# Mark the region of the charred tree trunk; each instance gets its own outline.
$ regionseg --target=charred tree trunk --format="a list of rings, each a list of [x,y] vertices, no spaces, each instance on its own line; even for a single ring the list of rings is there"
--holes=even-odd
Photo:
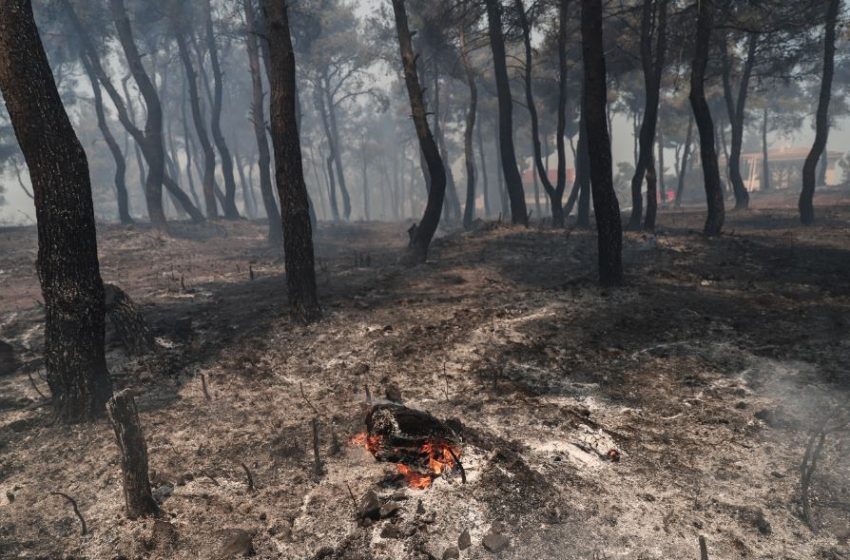
[[[185,88],[184,87],[181,102],[181,122],[184,141],[184,152],[186,161],[185,172],[189,186],[190,192],[196,206],[201,204],[196,191],[193,170],[193,149],[191,136],[186,109],[187,99]]]
[[[197,86],[197,78],[188,48],[182,22],[178,22],[174,31],[180,58],[183,65],[191,110],[197,138],[200,144],[204,156],[202,188],[207,218],[218,218],[218,211],[215,194],[215,153],[207,132],[205,123],[200,104],[200,98]]]
[[[657,215],[658,201],[658,176],[655,163],[655,157],[653,153],[646,170],[647,200],[647,206],[643,230],[649,232],[654,232]]]
[[[501,162],[506,188],[510,202],[512,223],[528,226],[528,216],[522,179],[518,169],[513,137],[513,103],[507,69],[505,46],[502,25],[502,7],[499,0],[485,0],[487,10],[489,39],[493,58],[499,109],[499,146],[501,157]]]
[[[446,187],[446,174],[443,162],[427,121],[427,113],[422,89],[417,72],[416,63],[417,58],[414,52],[404,0],[392,0],[396,28],[405,81],[420,149],[425,161],[431,184],[423,217],[412,233],[408,257],[411,262],[425,262],[431,241],[438,226],[444,202]]]
[[[742,178],[740,160],[742,151],[745,120],[745,109],[750,80],[755,62],[755,58],[757,46],[757,34],[750,32],[748,38],[747,57],[744,64],[738,94],[734,96],[731,75],[732,71],[728,50],[728,40],[724,38],[723,63],[723,79],[724,97],[731,127],[731,145],[728,163],[728,170],[729,178],[732,184],[736,202],[735,209],[747,209],[749,205],[749,194]]]
[[[692,66],[690,99],[700,138],[700,148],[708,210],[708,214],[703,233],[709,236],[717,236],[721,233],[725,217],[724,199],[715,142],[714,125],[705,94],[705,78],[708,62],[715,7],[714,0],[701,0],[698,11],[697,35],[694,58]]]
[[[485,217],[491,217],[491,208],[489,196],[489,179],[487,169],[485,150],[481,128],[483,128],[479,125],[476,132],[479,156],[481,160],[482,193]]]
[[[145,193],[149,216],[152,223],[161,225],[166,222],[162,199],[162,191],[165,173],[165,161],[163,139],[163,115],[161,105],[155,88],[143,65],[142,58],[134,41],[131,25],[123,0],[109,0],[111,12],[119,40],[130,70],[145,101],[147,116],[142,147],[148,166],[145,187]]]
[[[152,351],[157,347],[149,326],[133,301],[123,290],[113,284],[105,284],[105,312],[128,353],[132,355],[142,355]]]
[[[324,90],[333,145],[334,155],[334,163],[338,178],[340,191],[342,197],[343,207],[343,216],[346,221],[350,220],[351,212],[351,204],[350,195],[347,187],[342,160],[342,149],[337,121],[335,102],[330,94],[330,89],[329,85],[326,81]]]
[[[603,42],[603,17],[602,0],[584,0],[582,8],[582,46],[585,82],[582,111],[585,116],[594,208],[598,234],[598,255],[600,283],[604,286],[615,286],[623,283],[622,252],[622,229],[618,202],[613,186],[611,147],[606,113],[607,97],[606,71]]]
[[[680,168],[677,180],[678,180],[675,202],[676,208],[681,207],[689,161],[692,149],[693,135],[693,130],[694,120],[692,114],[689,120]]]
[[[646,93],[646,100],[639,138],[639,154],[635,172],[631,183],[633,208],[627,228],[631,230],[640,229],[642,220],[641,185],[650,166],[654,167],[654,149],[658,118],[661,85],[666,53],[667,35],[666,31],[667,11],[667,0],[644,0],[642,11],[641,36],[641,57]],[[652,215],[647,217],[643,228],[652,231],[655,227],[655,214],[657,207],[657,194],[648,192],[651,186],[654,192],[658,177],[654,173],[653,184],[647,181],[647,210],[649,215],[651,205]],[[657,35],[655,51],[653,54],[653,30]],[[657,29],[652,29],[657,20]]]
[[[460,54],[469,91],[469,103],[466,118],[464,134],[464,150],[467,179],[467,185],[463,218],[463,227],[467,230],[471,229],[475,215],[475,201],[476,169],[473,142],[477,112],[478,94],[474,71],[470,63],[467,48],[465,30],[461,27],[460,36]]]
[[[236,219],[240,217],[235,203],[236,189],[232,156],[227,145],[220,125],[223,100],[223,75],[219,59],[213,24],[211,1],[207,0],[206,5],[206,40],[213,76],[213,97],[211,121],[211,130],[213,138],[221,159],[221,167],[225,185],[225,198],[223,206],[224,217],[230,219]]]
[[[81,59],[92,87],[97,123],[115,163],[115,170],[114,179],[119,220],[123,224],[134,224],[129,209],[129,199],[126,186],[126,163],[125,156],[110,129],[107,122],[104,109],[101,87],[97,78],[86,55],[82,54]]]
[[[314,254],[308,195],[303,173],[299,133],[296,120],[296,69],[286,4],[278,0],[263,0],[266,28],[269,41],[269,76],[271,104],[271,125],[276,167],[276,179],[281,205],[284,234],[284,252],[289,304],[294,317],[298,320],[308,323],[317,320],[320,316],[315,277]]]
[[[158,507],[152,496],[150,487],[147,448],[133,395],[126,390],[115,395],[106,405],[119,449],[123,481],[123,491],[128,518],[133,519],[157,514]]]
[[[662,206],[666,206],[667,198],[667,187],[665,179],[665,168],[666,170],[664,154],[664,137],[663,132],[659,126],[657,133],[658,167],[657,174],[659,186],[659,198]]]
[[[533,94],[532,70],[533,66],[531,35],[531,29],[522,0],[515,0],[516,7],[522,31],[525,56],[525,71],[524,76],[526,100],[531,120],[531,129],[534,163],[537,173],[550,200],[552,209],[553,227],[563,227],[565,219],[562,203],[563,196],[566,186],[566,158],[564,138],[566,123],[567,69],[566,43],[567,39],[566,33],[568,0],[561,0],[559,4],[559,21],[558,44],[559,66],[559,91],[556,138],[558,157],[557,184],[553,185],[548,174],[548,166],[544,165],[541,150],[539,119]],[[535,201],[539,210],[539,200],[535,192]]]
[[[769,191],[771,187],[771,178],[769,158],[768,128],[769,124],[769,109],[766,104],[763,110],[762,135],[762,143],[763,161],[761,187],[761,191]]]
[[[580,228],[590,228],[590,222],[591,181],[590,166],[590,155],[588,141],[588,134],[586,120],[583,111],[582,113],[578,145],[578,150],[579,161],[577,168],[576,178],[579,187],[578,194],[577,226]]]
[[[268,237],[269,244],[276,246],[283,241],[283,232],[280,212],[274,196],[271,177],[271,159],[266,130],[264,99],[257,34],[256,15],[254,9],[254,0],[243,0],[247,28],[246,33],[246,49],[248,54],[252,88],[251,118],[256,141],[258,148],[258,162],[260,182],[260,190],[269,224]]]
[[[328,146],[328,150],[329,154],[326,159],[326,163],[328,172],[329,196],[330,205],[334,222],[340,221],[340,215],[336,191],[336,180],[334,166],[334,162],[336,155],[329,119],[327,112],[324,94],[320,86],[314,86],[314,95],[315,107],[320,117]]]
[[[58,418],[66,422],[84,421],[101,415],[112,391],[104,350],[104,289],[99,269],[95,221],[87,159],[64,108],[35,24],[30,0],[0,0],[0,88],[14,131],[30,172],[36,212],[39,248],[36,264],[45,305],[45,366],[54,409]]]
[[[254,196],[253,188],[251,184],[247,179],[244,169],[244,161],[238,150],[238,141],[232,144],[234,147],[233,157],[239,179],[241,189],[246,213],[250,219],[256,219],[256,200]]]
[[[446,190],[446,194],[444,202],[444,218],[447,223],[456,223],[461,217],[460,204],[455,181],[445,143],[442,127],[440,82],[439,69],[435,59],[434,68],[434,137],[437,142],[441,157],[445,163],[445,169],[447,181]]]
[[[829,0],[828,8],[826,16],[824,46],[824,59],[821,88],[816,118],[816,133],[813,146],[805,162],[803,169],[803,185],[798,204],[801,222],[807,226],[815,221],[813,200],[816,184],[816,172],[818,162],[823,155],[827,144],[829,132],[829,109],[834,71],[834,64],[837,20],[841,5],[841,0]]]

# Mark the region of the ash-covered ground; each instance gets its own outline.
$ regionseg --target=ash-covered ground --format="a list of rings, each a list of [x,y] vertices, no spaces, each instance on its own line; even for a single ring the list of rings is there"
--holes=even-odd
[[[711,559],[850,559],[850,441],[845,432],[826,436],[809,490],[816,533],[801,520],[801,459],[817,422],[850,394],[850,209],[821,210],[819,226],[801,229],[790,210],[731,213],[725,236],[710,241],[699,234],[700,214],[663,212],[658,236],[626,235],[627,287],[602,290],[594,283],[595,234],[480,223],[474,232],[446,234],[435,242],[428,264],[407,269],[399,264],[407,224],[323,225],[317,234],[318,276],[325,318],[306,328],[288,320],[280,251],[265,247],[262,224],[220,222],[204,226],[174,225],[170,236],[143,227],[99,229],[102,275],[136,299],[158,339],[157,353],[132,359],[108,332],[109,363],[117,388],[134,388],[148,445],[154,494],[162,502],[160,519],[125,520],[117,448],[108,422],[70,427],[54,424],[41,395],[42,308],[34,268],[36,245],[34,228],[0,230],[0,338],[13,346],[21,368],[0,376],[0,558],[173,558],[396,559],[444,558],[641,559],[698,558],[698,536],[705,536]],[[362,430],[367,388],[374,400],[400,396],[405,404],[462,427],[465,485],[457,473],[437,480],[428,490],[406,489],[394,466],[380,463],[349,439]],[[315,476],[311,424],[315,407],[320,419],[320,452],[325,474]],[[379,501],[377,519],[363,519],[363,500],[372,490]],[[85,537],[68,502],[53,491],[74,497],[89,528]],[[250,491],[243,463],[254,480]]]

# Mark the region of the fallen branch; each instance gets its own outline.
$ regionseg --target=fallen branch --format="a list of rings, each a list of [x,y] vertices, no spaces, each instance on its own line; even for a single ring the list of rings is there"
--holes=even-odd
[[[316,416],[321,416],[319,412],[315,406],[311,402],[307,397],[303,387],[303,383],[299,383],[300,392],[302,397],[306,403],[313,411]]]
[[[446,448],[449,452],[452,458],[460,471],[461,475],[462,483],[465,484],[467,483],[466,473],[464,468],[458,457],[450,446],[446,446]]]
[[[73,509],[73,511],[78,518],[81,524],[81,535],[85,536],[87,533],[87,526],[85,520],[82,515],[78,507],[76,500],[70,496],[64,493],[60,492],[51,492],[51,495],[54,495],[62,497],[70,503]]]
[[[205,374],[201,373],[202,390],[206,401],[211,401],[212,399],[208,390],[207,382]]]
[[[255,488],[252,474],[248,467],[244,462],[240,462],[240,465],[246,474],[247,480],[247,488],[250,493],[254,492]]]
[[[704,536],[700,535],[699,537],[700,555],[700,560],[709,560],[707,545]]]
[[[319,425],[318,418],[314,417],[311,422],[312,426],[313,445],[314,455],[314,475],[318,477],[322,476],[324,469],[320,458],[319,445]]]

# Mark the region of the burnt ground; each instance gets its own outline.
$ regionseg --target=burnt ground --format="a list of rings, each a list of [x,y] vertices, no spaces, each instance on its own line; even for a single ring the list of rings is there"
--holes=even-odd
[[[699,213],[664,213],[657,238],[629,233],[626,241],[627,287],[603,291],[594,282],[595,235],[484,223],[471,233],[451,233],[436,241],[428,264],[409,269],[397,264],[406,224],[360,224],[322,227],[317,235],[318,277],[326,318],[311,327],[292,324],[287,317],[281,263],[277,251],[264,247],[262,225],[240,222],[201,226],[175,225],[170,236],[144,228],[101,227],[102,274],[136,299],[155,331],[160,348],[154,355],[130,359],[108,332],[109,362],[116,386],[135,388],[149,448],[154,492],[163,503],[161,520],[125,520],[115,439],[105,420],[93,426],[57,426],[27,375],[45,392],[39,375],[42,314],[34,269],[35,243],[33,228],[0,230],[0,338],[13,344],[24,367],[0,377],[0,558],[228,558],[252,547],[257,558],[440,559],[466,529],[472,542],[460,558],[661,559],[698,557],[698,535],[705,535],[711,558],[850,559],[850,456],[844,434],[827,438],[812,485],[815,534],[800,519],[800,461],[811,428],[850,387],[850,208],[823,210],[819,226],[802,229],[787,209],[731,213],[725,236],[710,241],[699,235]],[[466,485],[454,474],[425,490],[404,489],[388,466],[346,441],[362,428],[366,386],[376,398],[397,387],[407,405],[463,424]],[[370,488],[400,506],[391,518],[360,524],[347,485],[358,501]],[[311,408],[301,391],[321,415],[322,478],[312,476]],[[75,497],[91,531],[80,537],[78,521],[56,490]],[[495,555],[481,545],[489,531],[509,538],[510,546]],[[249,468],[257,488],[250,492],[241,462]]]

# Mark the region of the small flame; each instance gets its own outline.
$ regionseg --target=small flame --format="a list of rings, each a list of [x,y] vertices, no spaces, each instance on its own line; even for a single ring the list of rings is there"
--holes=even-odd
[[[457,461],[461,454],[461,449],[440,441],[428,441],[419,449],[419,455],[422,459],[422,467],[428,472],[421,472],[403,463],[396,463],[399,472],[411,487],[419,489],[429,488],[434,479],[446,471],[450,471],[457,466]],[[366,432],[361,432],[350,439],[352,444],[364,447],[375,456],[379,452],[383,443],[383,438],[379,435],[370,435]]]

